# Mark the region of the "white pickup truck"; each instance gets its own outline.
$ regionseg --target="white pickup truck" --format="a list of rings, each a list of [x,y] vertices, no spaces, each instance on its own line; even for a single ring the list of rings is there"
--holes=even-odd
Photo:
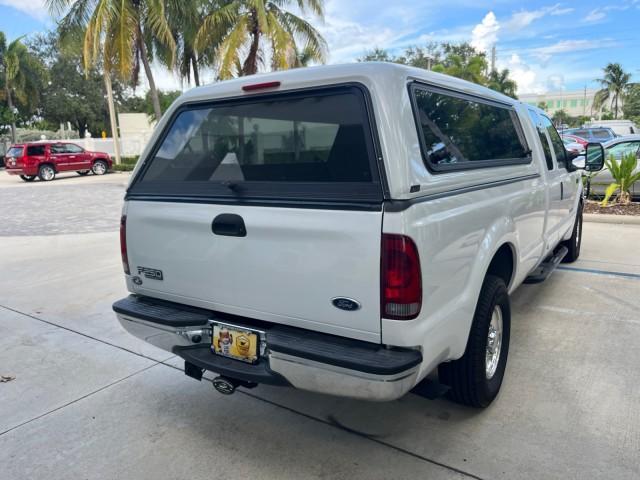
[[[582,225],[582,182],[554,126],[543,111],[467,81],[394,64],[362,63],[350,65],[307,68],[242,78],[193,89],[180,97],[164,116],[134,172],[127,191],[121,224],[122,260],[130,295],[112,306],[125,330],[184,359],[186,374],[200,380],[205,370],[217,373],[213,386],[223,394],[262,383],[371,400],[392,400],[403,396],[435,370],[452,400],[476,407],[486,407],[499,392],[507,359],[511,318],[509,294],[525,281],[543,281],[561,260],[573,261],[579,256]],[[586,170],[601,170],[605,154],[599,144],[589,144]]]

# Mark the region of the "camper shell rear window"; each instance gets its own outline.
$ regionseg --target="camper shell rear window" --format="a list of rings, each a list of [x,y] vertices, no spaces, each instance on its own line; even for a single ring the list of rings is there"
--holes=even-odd
[[[382,188],[368,112],[366,93],[361,86],[346,85],[334,87],[255,95],[226,100],[185,104],[176,111],[138,174],[129,191],[129,195],[164,195],[245,200],[263,199],[373,202],[382,202]]]

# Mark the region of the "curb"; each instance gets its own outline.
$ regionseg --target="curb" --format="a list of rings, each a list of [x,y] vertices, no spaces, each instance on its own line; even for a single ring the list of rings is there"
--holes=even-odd
[[[626,215],[602,214],[589,214],[585,213],[583,217],[584,221],[587,222],[600,223],[617,224],[640,225],[640,216]]]

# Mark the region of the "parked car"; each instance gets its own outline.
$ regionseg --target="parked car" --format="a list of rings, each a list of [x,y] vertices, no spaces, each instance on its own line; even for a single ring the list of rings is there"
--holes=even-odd
[[[636,172],[640,171],[640,135],[628,135],[623,137],[619,137],[604,144],[605,154],[606,158],[612,158],[616,161],[620,161],[622,157],[631,153],[636,155],[639,160],[638,165],[634,171]],[[605,168],[591,179],[591,193],[598,195],[604,195],[607,186],[614,182],[614,180],[609,169]],[[640,184],[638,182],[631,187],[631,195],[635,198],[640,198]]]
[[[570,135],[574,135],[583,138],[589,142],[594,142],[603,143],[607,141],[611,140],[617,137],[616,133],[610,128],[606,127],[600,128],[580,128],[564,130],[562,133],[563,136]]]
[[[567,134],[563,134],[561,135],[563,140],[567,139],[574,143],[578,143],[584,147],[589,143],[589,141],[583,138],[576,135]]]
[[[128,185],[121,223],[121,253],[127,288],[132,294],[112,305],[122,326],[137,337],[183,358],[186,374],[201,381],[205,369],[219,374],[212,383],[220,393],[231,394],[237,386],[254,387],[262,382],[336,395],[382,401],[402,397],[436,368],[453,401],[477,407],[488,406],[500,390],[508,357],[511,311],[509,296],[522,282],[542,282],[561,260],[574,261],[580,254],[582,223],[582,182],[546,112],[473,83],[423,70],[389,63],[360,63],[283,71],[232,80],[190,90],[173,103],[160,122]],[[589,169],[601,169],[604,153],[601,144],[588,144]]]
[[[6,171],[12,175],[19,175],[24,181],[31,182],[37,177],[43,181],[52,181],[58,172],[75,171],[81,175],[86,175],[91,172],[97,175],[102,175],[112,168],[112,161],[108,154],[103,152],[94,152],[88,151],[73,143],[61,142],[44,143],[40,142],[33,142],[12,145],[6,155]]]
[[[585,148],[585,146],[580,143],[576,142],[574,142],[570,139],[566,137],[563,137],[562,140],[564,144],[567,151],[574,153],[576,156],[584,154]]]

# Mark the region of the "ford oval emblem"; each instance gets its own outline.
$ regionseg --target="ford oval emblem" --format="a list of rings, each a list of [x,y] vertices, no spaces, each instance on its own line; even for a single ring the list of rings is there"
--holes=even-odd
[[[332,303],[336,308],[347,311],[355,311],[360,309],[361,307],[360,303],[353,299],[348,298],[344,297],[337,297],[332,299]]]

